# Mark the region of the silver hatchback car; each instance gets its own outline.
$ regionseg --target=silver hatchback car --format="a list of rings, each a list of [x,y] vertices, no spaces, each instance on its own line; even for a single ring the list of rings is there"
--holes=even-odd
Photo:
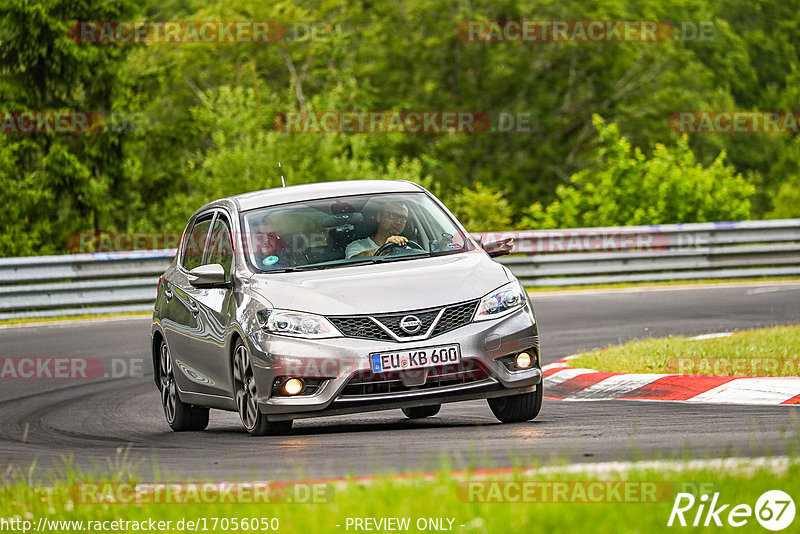
[[[294,419],[400,408],[409,419],[435,416],[443,403],[487,398],[492,412],[502,422],[523,422],[537,417],[543,400],[538,330],[532,305],[526,291],[508,269],[491,258],[510,252],[511,241],[481,245],[473,239],[440,201],[419,185],[404,181],[358,180],[293,186],[238,195],[208,203],[190,218],[174,261],[159,281],[152,326],[152,363],[167,422],[174,431],[203,430],[209,422],[209,408],[238,411],[245,429],[252,435],[288,434]]]

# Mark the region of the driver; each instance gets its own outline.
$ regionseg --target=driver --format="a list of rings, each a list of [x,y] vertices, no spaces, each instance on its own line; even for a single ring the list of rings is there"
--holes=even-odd
[[[390,200],[384,204],[376,216],[378,226],[375,235],[351,242],[346,248],[345,254],[347,258],[367,256],[372,256],[383,244],[390,243],[400,246],[406,245],[408,239],[400,234],[404,231],[408,218],[409,212],[408,208],[403,202]]]

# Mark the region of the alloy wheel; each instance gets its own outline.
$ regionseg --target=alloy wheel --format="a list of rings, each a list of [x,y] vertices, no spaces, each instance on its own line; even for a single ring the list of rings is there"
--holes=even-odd
[[[170,354],[166,342],[162,342],[160,352],[160,372],[161,398],[166,418],[169,423],[173,423],[175,419],[177,398],[177,393]]]
[[[240,344],[236,349],[234,357],[234,379],[236,395],[236,401],[239,413],[243,424],[248,431],[252,430],[257,424],[258,410],[256,403],[257,393],[255,381],[253,374],[248,351],[244,345]]]

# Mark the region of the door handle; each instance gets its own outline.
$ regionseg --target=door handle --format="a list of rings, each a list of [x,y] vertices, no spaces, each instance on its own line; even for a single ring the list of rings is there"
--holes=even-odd
[[[173,297],[173,292],[168,288],[166,288],[164,294],[165,297],[168,303]]]
[[[190,301],[190,310],[193,316],[196,317],[199,313],[199,309],[197,305],[193,300],[191,303]]]

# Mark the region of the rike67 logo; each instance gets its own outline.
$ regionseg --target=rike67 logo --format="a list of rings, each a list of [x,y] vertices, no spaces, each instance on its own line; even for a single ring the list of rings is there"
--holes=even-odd
[[[740,504],[734,505],[720,502],[720,492],[714,493],[709,500],[709,494],[702,494],[698,499],[691,493],[677,493],[667,526],[679,525],[684,527],[690,525],[695,527],[722,526],[740,527],[746,525],[754,517],[761,526],[771,531],[782,531],[792,524],[796,513],[795,503],[787,493],[779,490],[770,490],[760,495],[753,508],[748,504]]]

